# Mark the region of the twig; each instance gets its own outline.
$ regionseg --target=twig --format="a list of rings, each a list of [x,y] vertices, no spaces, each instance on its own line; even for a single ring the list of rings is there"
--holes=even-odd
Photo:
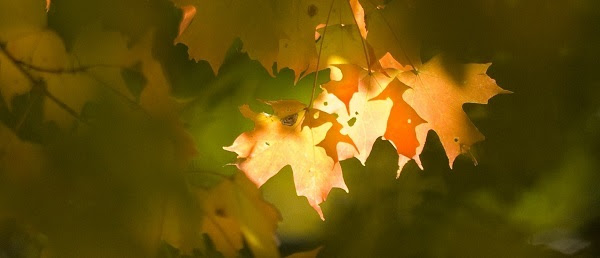
[[[19,119],[16,124],[14,129],[15,133],[17,133],[21,130],[20,129],[28,116],[31,110],[33,105],[38,99],[39,95],[34,93],[32,97],[30,97],[29,102],[24,112]]]
[[[43,81],[36,78],[31,74],[24,68],[23,62],[17,59],[13,56],[6,50],[4,45],[0,45],[0,50],[17,68],[31,83],[33,88],[36,88],[42,92],[46,96],[54,102],[77,120],[83,123],[88,124],[88,122],[82,119],[76,111],[75,111],[62,101],[55,96],[50,93],[44,85],[45,85]]]
[[[404,47],[403,41],[394,33],[393,29],[389,22],[383,14],[379,13],[382,19],[390,30],[391,33],[400,46],[400,48],[402,51],[402,53],[409,64],[413,69],[413,70],[417,71],[418,68],[414,65],[413,61],[411,60]],[[376,9],[377,9],[377,5],[372,2],[372,0],[368,0],[368,4],[369,3]]]

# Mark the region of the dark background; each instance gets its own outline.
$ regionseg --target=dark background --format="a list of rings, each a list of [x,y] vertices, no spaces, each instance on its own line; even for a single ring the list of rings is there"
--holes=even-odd
[[[304,199],[295,195],[290,167],[286,167],[263,187],[265,198],[281,210],[283,220],[278,231],[283,255],[324,245],[321,257],[597,257],[600,253],[600,102],[600,4],[593,0],[554,1],[550,0],[482,0],[448,1],[421,0],[412,2],[414,17],[414,30],[422,42],[422,57],[426,59],[437,53],[443,53],[467,62],[493,62],[487,73],[502,87],[515,93],[493,97],[488,105],[466,104],[464,109],[487,139],[475,147],[473,152],[480,165],[474,166],[469,157],[459,157],[451,170],[437,136],[431,132],[422,156],[423,172],[411,161],[404,169],[399,179],[395,179],[397,157],[390,143],[378,140],[365,167],[356,160],[342,161],[344,176],[351,193],[335,189],[323,205],[326,221],[322,222]],[[207,63],[189,61],[185,45],[172,45],[181,13],[167,0],[96,1],[54,0],[49,13],[49,26],[62,36],[68,46],[83,25],[99,22],[107,28],[118,30],[134,40],[147,27],[157,27],[155,55],[163,64],[177,97],[195,98],[184,110],[183,117],[196,141],[200,152],[197,164],[205,169],[219,171],[230,169],[222,166],[233,161],[236,155],[222,150],[222,146],[230,145],[237,135],[252,128],[252,123],[239,114],[237,107],[246,103],[256,109],[269,110],[255,99],[297,99],[307,102],[310,97],[311,75],[294,85],[292,71],[284,70],[274,79],[256,62],[239,52],[240,42],[234,43],[225,63],[216,78]],[[325,80],[329,75],[320,72],[320,79]]]

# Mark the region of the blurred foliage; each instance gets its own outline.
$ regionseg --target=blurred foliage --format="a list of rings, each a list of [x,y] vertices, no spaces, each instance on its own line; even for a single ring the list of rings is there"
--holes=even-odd
[[[480,165],[474,167],[469,157],[459,157],[452,171],[435,134],[431,132],[422,157],[424,172],[411,161],[396,181],[397,157],[391,144],[378,140],[365,168],[355,159],[341,162],[350,194],[336,188],[322,206],[327,220],[322,222],[305,200],[295,195],[291,171],[288,166],[262,187],[264,197],[279,210],[283,219],[278,228],[280,252],[284,255],[324,246],[318,257],[597,257],[600,253],[600,80],[596,74],[600,61],[600,3],[592,0],[555,1],[549,0],[487,0],[443,1],[413,1],[415,21],[412,28],[422,41],[424,58],[441,52],[469,62],[492,62],[489,73],[502,87],[516,93],[506,97],[492,99],[489,106],[465,105],[465,109],[479,129],[488,137],[473,150]],[[102,103],[87,103],[84,112],[102,122],[82,135],[68,134],[42,122],[41,106],[33,106],[19,133],[20,138],[47,146],[42,150],[26,145],[20,151],[44,152],[50,156],[49,162],[6,155],[2,146],[10,140],[5,131],[19,122],[18,114],[23,114],[33,96],[17,96],[13,102],[15,113],[7,111],[8,103],[0,102],[0,119],[7,127],[0,127],[0,159],[15,161],[13,167],[29,171],[39,171],[41,175],[0,173],[0,218],[12,218],[0,221],[0,257],[38,257],[50,241],[63,250],[62,257],[75,257],[91,253],[97,257],[149,257],[149,247],[156,244],[156,232],[143,223],[159,219],[159,206],[165,196],[178,195],[183,187],[180,179],[172,175],[177,165],[168,163],[165,146],[157,143],[169,136],[155,124],[131,119],[130,115],[114,110],[117,100],[106,97]],[[240,52],[241,42],[233,45],[218,75],[213,74],[208,63],[189,61],[186,46],[172,44],[181,13],[167,0],[94,1],[54,0],[48,13],[48,24],[65,42],[69,51],[81,30],[95,24],[124,33],[132,43],[142,38],[147,28],[155,28],[154,56],[162,65],[175,96],[185,101],[182,118],[194,139],[199,153],[193,167],[227,176],[237,173],[233,166],[223,166],[235,160],[235,154],[222,150],[242,132],[251,129],[252,123],[240,115],[237,107],[248,102],[253,109],[268,110],[256,99],[298,99],[306,103],[310,98],[312,74],[294,85],[294,73],[285,69],[272,78],[259,64]],[[159,257],[179,257],[180,251],[162,243]],[[200,175],[189,174],[189,182],[195,185],[212,184]],[[197,256],[214,254],[213,242],[203,237],[207,247],[203,253],[196,251]],[[328,73],[319,73],[319,82],[326,82]],[[26,215],[8,214],[16,209]],[[126,76],[135,82],[135,72]]]

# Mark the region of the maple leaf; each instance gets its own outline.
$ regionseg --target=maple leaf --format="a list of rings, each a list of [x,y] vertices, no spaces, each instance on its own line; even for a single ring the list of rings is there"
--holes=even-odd
[[[328,65],[343,62],[364,61],[364,56],[356,55],[361,53],[362,47],[359,35],[366,36],[366,30],[361,8],[357,0],[339,1],[291,0],[293,1],[279,1],[278,6],[283,8],[279,9],[279,17],[285,36],[280,42],[279,55],[277,59],[277,65],[280,71],[283,67],[289,67],[296,72],[295,82],[302,76],[316,71],[319,57]],[[325,37],[325,27],[328,27],[327,37]],[[321,51],[317,55],[317,49]]]
[[[411,69],[408,67],[420,67],[421,63],[419,47],[415,40],[415,36],[411,34],[409,28],[410,24],[406,18],[410,16],[409,11],[412,9],[408,1],[363,0],[360,0],[366,17],[366,26],[368,33],[366,40],[373,48],[377,59],[384,57],[388,53],[404,67],[402,70]]]
[[[419,142],[424,143],[427,131],[432,128],[438,135],[448,157],[450,168],[458,155],[468,152],[471,146],[485,138],[472,123],[462,108],[463,104],[468,103],[486,104],[490,98],[498,94],[505,94],[510,92],[499,87],[486,73],[490,63],[484,64],[466,64],[452,63],[450,67],[462,72],[461,78],[455,78],[446,69],[448,63],[443,63],[443,56],[435,56],[426,63],[416,72],[410,71],[400,73],[397,77],[404,83],[412,88],[403,95],[406,100],[427,123],[425,128],[418,134]]]
[[[127,45],[122,35],[112,32],[102,31],[98,26],[82,34],[76,39],[70,54],[66,51],[63,41],[55,32],[48,30],[37,32],[11,41],[6,44],[3,61],[4,59],[8,70],[2,69],[3,78],[10,78],[2,81],[7,89],[12,82],[17,86],[15,90],[3,91],[3,96],[8,104],[15,95],[25,93],[33,87],[41,87],[48,98],[44,100],[43,110],[45,119],[53,121],[62,128],[68,128],[72,126],[74,119],[86,103],[96,97],[102,89],[117,92],[127,98],[133,98],[130,93],[121,75],[121,67],[126,64]],[[10,63],[5,61],[10,59]]]
[[[373,145],[377,138],[383,136],[395,146],[400,156],[399,170],[400,172],[407,157],[414,157],[418,144],[415,134],[415,127],[424,121],[403,101],[402,95],[407,86],[402,87],[394,76],[397,72],[394,68],[370,72],[358,66],[349,64],[344,64],[333,66],[339,68],[342,78],[338,79],[338,70],[332,69],[331,76],[333,80],[321,86],[324,90],[315,101],[315,107],[338,115],[338,121],[344,126],[344,130],[351,138],[358,148],[354,149],[347,145],[341,145],[339,152],[344,158],[355,157],[364,165],[370,153]]]
[[[407,104],[403,98],[403,93],[411,88],[394,78],[387,86],[383,92],[372,100],[383,99],[390,99],[393,103],[388,120],[384,138],[392,143],[399,155],[397,177],[399,177],[403,167],[410,159],[421,152],[417,149],[420,144],[418,140],[418,130],[416,133],[416,127],[425,122],[415,111],[411,106]]]
[[[15,183],[24,183],[23,186],[31,182],[27,180],[39,177],[42,173],[44,166],[48,164],[42,147],[37,144],[27,142],[22,140],[11,130],[1,123],[0,124],[0,154],[0,178],[7,180],[3,182],[14,184]]]
[[[223,148],[229,151],[236,152],[240,160],[236,165],[255,183],[259,186],[263,184],[285,166],[290,165],[293,171],[296,189],[299,196],[306,196],[310,205],[316,210],[323,220],[323,214],[319,206],[326,198],[330,190],[335,187],[348,191],[343,178],[337,155],[337,145],[341,142],[353,144],[349,137],[340,133],[341,126],[337,122],[333,116],[317,109],[311,109],[307,112],[306,106],[298,101],[290,100],[265,102],[273,107],[275,115],[271,115],[264,113],[256,114],[246,105],[239,108],[244,116],[254,121],[255,125],[254,130],[240,135],[231,146]]]
[[[284,68],[287,67],[295,71],[295,81],[298,81],[301,75],[310,73],[316,71],[317,51],[315,44],[315,35],[317,26],[326,20],[328,4],[324,1],[306,0],[294,0],[290,1],[277,1],[278,22],[282,29],[283,33],[279,41],[279,49],[277,59],[277,67],[279,71]]]
[[[364,17],[362,14],[363,10],[357,0],[352,0],[348,1],[344,0],[342,1],[333,1],[331,6],[330,17],[326,24],[321,24],[317,28],[317,32],[319,36],[316,43],[319,50],[321,61],[327,66],[335,64],[356,64],[366,68],[370,65],[366,55],[367,47],[363,39],[366,35],[366,31]]]
[[[180,33],[175,40],[176,43],[183,43],[187,45],[190,57],[196,60],[207,60],[216,74],[221,65],[230,46],[236,38],[240,38],[243,43],[243,49],[250,57],[259,61],[269,71],[277,56],[280,35],[281,33],[275,21],[276,13],[270,1],[263,0],[259,1],[221,1],[199,0],[173,0],[176,6],[185,10],[185,15],[182,23],[188,26],[180,26]]]
[[[24,94],[31,90],[31,85],[29,80],[10,59],[10,58],[5,55],[0,55],[0,93],[10,112],[13,108],[12,101],[16,96]]]
[[[244,241],[256,257],[279,257],[275,235],[277,223],[281,220],[281,216],[273,206],[262,199],[260,192],[254,184],[242,173],[238,173],[230,178],[221,178],[221,182],[208,189],[196,187],[186,196],[173,196],[167,204],[162,233],[162,239],[181,250],[184,254],[191,254],[193,249],[197,248],[201,249],[206,247],[202,238],[203,233],[208,235],[218,251],[228,257],[236,257],[238,253],[244,246]]]
[[[294,253],[288,256],[285,257],[287,258],[316,258],[317,256],[323,248],[323,245],[312,250],[308,250],[308,251]]]
[[[81,73],[61,73],[71,67],[71,60],[60,37],[54,31],[46,30],[8,42],[6,46],[6,50],[5,54],[10,53],[12,59],[17,60],[22,63],[17,65],[26,65],[34,71],[18,70],[25,77],[33,76],[42,82],[33,81],[29,78],[27,89],[34,87],[33,83],[43,83],[43,86],[37,86],[46,88],[48,93],[51,94],[63,104],[78,112],[88,100],[92,99],[97,93],[96,88],[85,86],[97,84],[93,78],[85,76]],[[72,126],[74,119],[70,113],[66,112],[61,104],[57,103],[56,101],[45,99],[43,110],[44,118],[50,120],[55,121],[60,127],[67,128]],[[3,87],[10,87],[9,84]]]
[[[39,0],[24,0],[20,1],[0,1],[0,42],[5,43],[24,36],[44,30],[47,24],[45,7],[43,2]]]
[[[255,257],[274,257],[279,256],[277,246],[275,239],[275,231],[278,223],[281,219],[279,212],[270,204],[265,202],[256,186],[243,174],[243,173],[239,173],[231,180],[225,180],[219,185],[208,192],[205,203],[204,208],[207,212],[207,216],[203,224],[203,230],[209,234],[213,240],[218,250],[223,250],[231,244],[223,232],[224,230],[228,234],[238,234],[243,236],[252,252]],[[233,243],[237,248],[238,252],[243,246],[243,242],[241,238],[234,237],[235,241]]]
[[[162,66],[152,55],[152,45],[154,37],[154,32],[148,32],[138,45],[131,49],[129,58],[131,63],[140,65],[140,71],[145,79],[145,83],[139,97],[139,105],[154,119],[161,121],[168,133],[173,136],[171,138],[174,152],[173,156],[178,162],[180,167],[184,167],[197,153],[193,138],[185,128],[182,121],[179,118],[180,103],[171,96],[171,86],[163,70]]]
[[[345,1],[296,0],[286,1],[264,0],[254,1],[172,0],[176,6],[183,10],[183,15],[175,43],[182,43],[188,46],[189,56],[197,61],[207,60],[216,74],[232,42],[238,38],[243,42],[243,50],[253,59],[257,59],[272,76],[272,65],[277,62],[277,70],[290,67],[295,73],[295,82],[302,76],[315,71],[318,56],[315,41],[315,32],[324,26],[331,26],[331,32],[321,55],[326,60],[335,55],[349,62],[353,62],[355,55],[364,62],[360,35],[366,35],[363,11],[357,0]],[[340,49],[347,52],[341,55]]]
[[[348,25],[344,24],[338,24],[336,25],[331,25],[327,26],[327,31],[324,27],[318,31],[325,34],[317,43],[318,45],[322,39],[323,43],[323,46],[321,50],[321,59],[326,66],[338,64],[355,64],[365,68],[369,66],[369,64],[365,55],[365,48],[359,31],[357,26],[352,24]]]

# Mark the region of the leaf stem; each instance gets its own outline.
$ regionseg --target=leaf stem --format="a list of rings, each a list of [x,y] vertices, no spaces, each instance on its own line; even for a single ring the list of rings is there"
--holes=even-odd
[[[384,22],[389,29],[394,38],[398,43],[403,54],[405,59],[407,60],[409,65],[413,68],[413,70],[417,71],[417,68],[412,61],[406,51],[403,45],[404,45],[403,42],[393,30],[393,29],[389,22],[384,15],[378,12],[377,12],[381,17]],[[377,5],[370,0],[366,1],[371,4],[373,8],[377,9]]]
[[[29,102],[25,110],[15,125],[14,131],[18,134],[19,131],[25,121],[30,113],[31,110],[34,103],[38,100],[39,96],[39,94],[33,94],[33,96],[30,95]]]
[[[319,67],[322,52],[323,44],[325,39],[327,28],[328,27],[330,18],[335,0],[332,0],[328,13],[324,29],[322,34],[321,41],[319,48],[316,66],[315,73],[315,74],[311,96],[307,110],[310,110],[313,106],[314,97],[317,86]]]
[[[360,35],[361,42],[363,49],[364,54],[366,61],[367,67],[366,67],[370,75],[371,71],[371,67],[370,60],[367,49],[365,39],[362,37],[359,25],[355,15],[354,16],[354,11],[351,6],[350,1],[347,1],[347,3],[352,13],[353,20],[359,35]]]

